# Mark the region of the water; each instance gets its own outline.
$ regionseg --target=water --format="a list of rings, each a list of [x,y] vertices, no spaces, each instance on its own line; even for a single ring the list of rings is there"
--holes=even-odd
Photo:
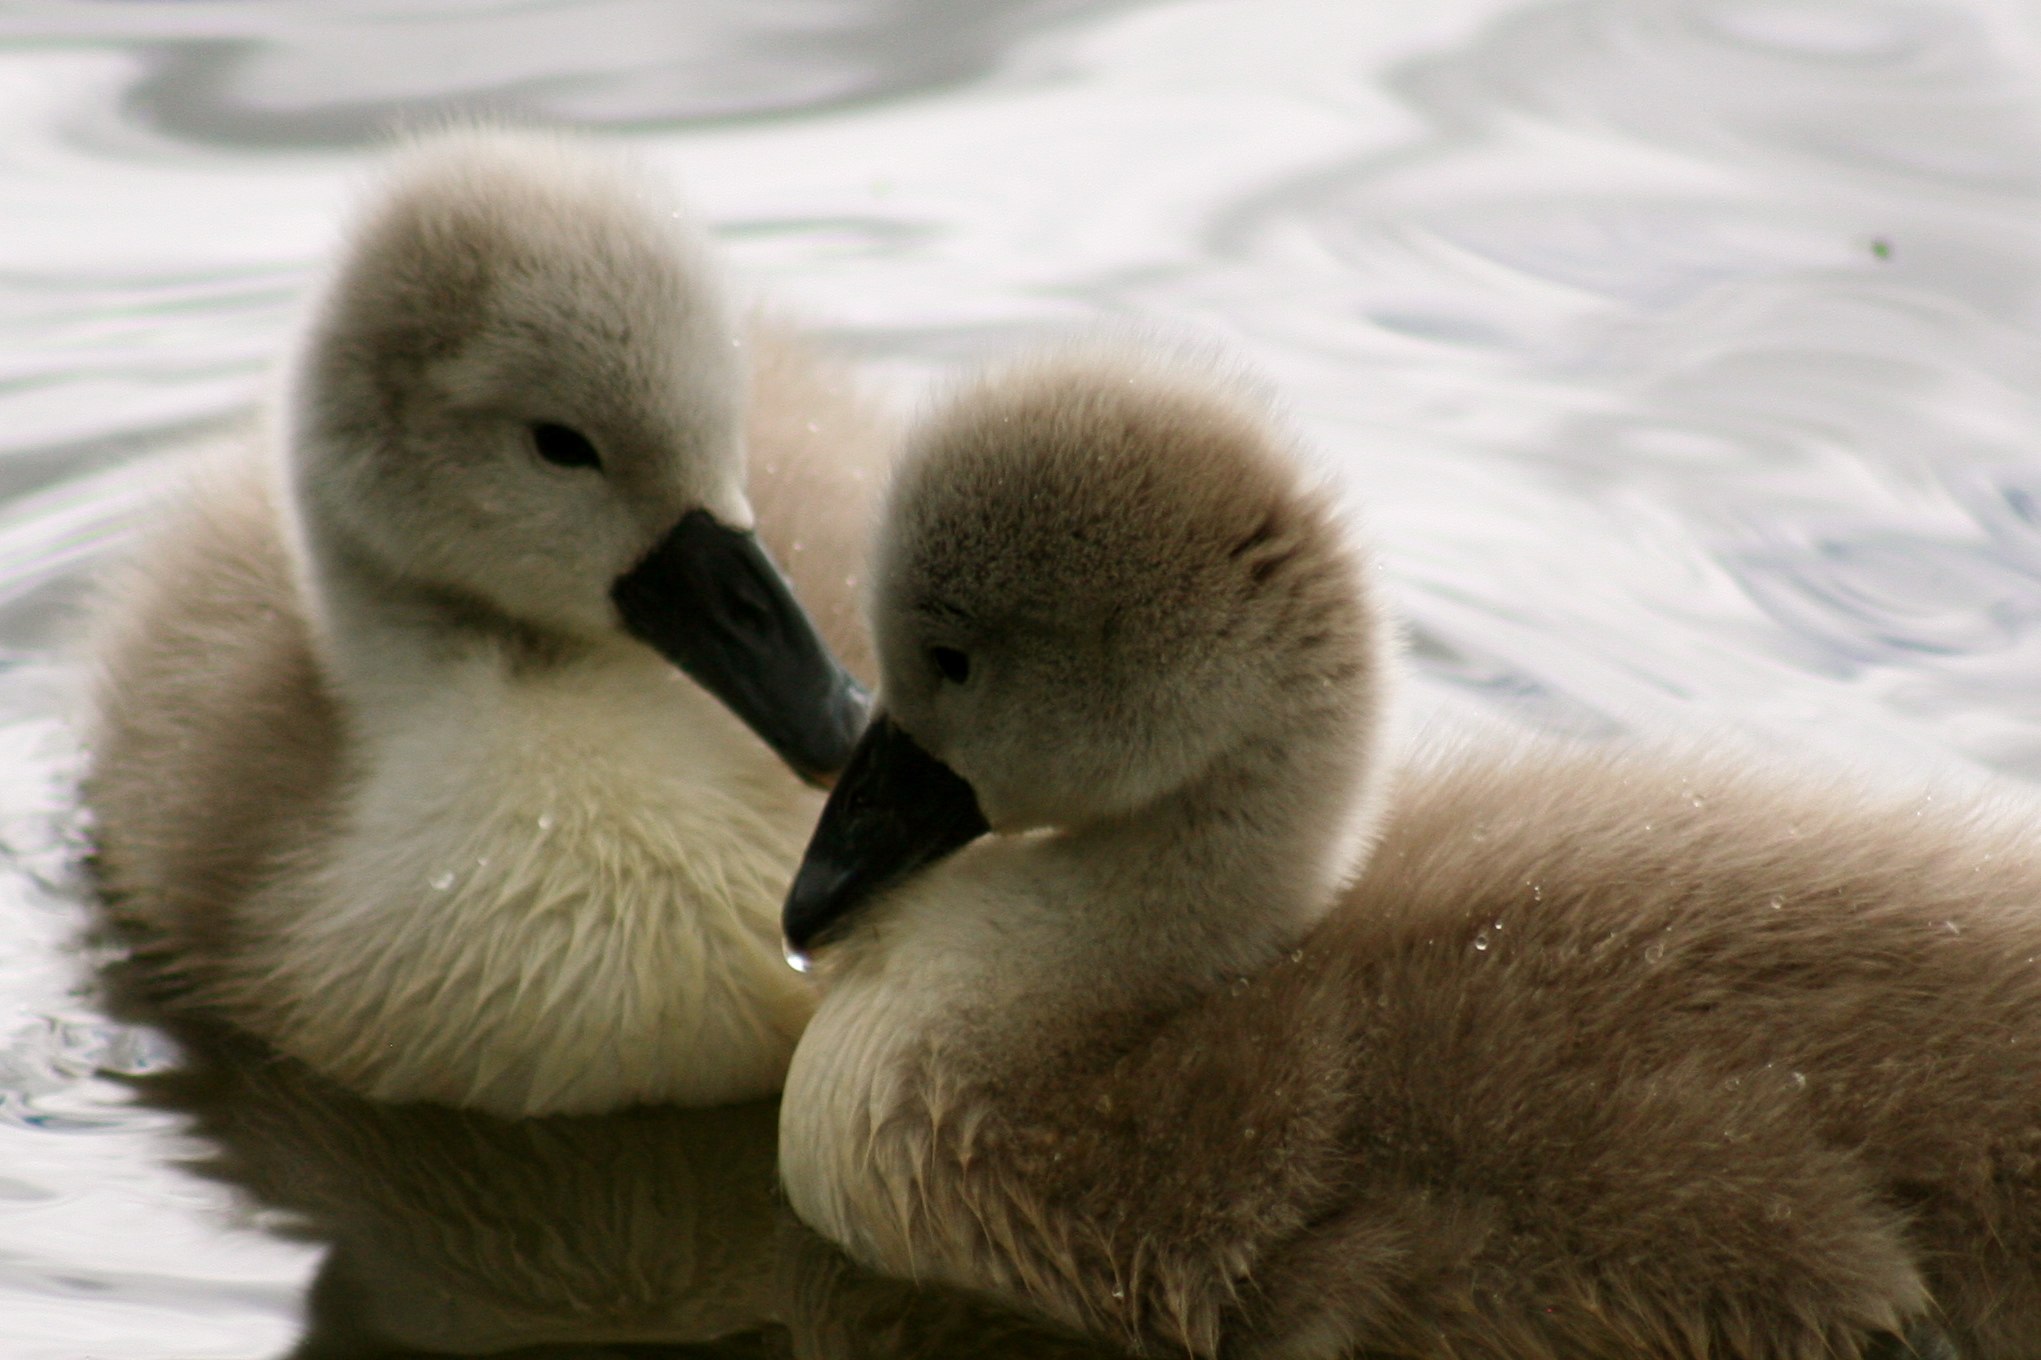
[[[146,511],[173,459],[245,418],[382,128],[472,107],[609,128],[684,180],[748,285],[801,312],[899,395],[971,358],[1102,318],[1162,327],[1230,345],[1270,376],[1368,527],[1412,634],[1412,739],[1475,723],[1579,732],[1692,732],[1951,779],[2041,774],[2041,20],[2019,0],[1436,0],[1420,7],[1333,0],[1106,0],[474,3],[21,0],[0,10],[0,934],[0,1353],[12,1357],[275,1357],[378,1354],[739,1332],[721,1354],[880,1355],[895,1323],[929,1355],[995,1326],[957,1301],[889,1295],[764,1211],[758,1111],[507,1126],[443,1112],[377,1110],[199,1035],[186,1071],[166,1039],[103,1019],[84,990],[69,795],[79,674],[66,649],[88,573]]]

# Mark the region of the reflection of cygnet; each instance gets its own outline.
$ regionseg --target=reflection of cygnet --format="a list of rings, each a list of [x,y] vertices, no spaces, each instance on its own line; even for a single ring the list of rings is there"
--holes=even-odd
[[[482,1354],[542,1343],[695,1342],[758,1332],[775,1314],[775,1212],[771,1158],[772,1102],[515,1121],[425,1105],[392,1106],[361,1099],[245,1040],[219,1039],[194,1047],[192,1069],[144,1078],[138,1084],[152,1104],[189,1114],[212,1155],[200,1168],[285,1214],[295,1233],[332,1245],[313,1291],[307,1354],[353,1353],[337,1341],[355,1340],[364,1354],[395,1346],[411,1352]]]
[[[107,593],[88,799],[98,818],[101,879],[118,913],[194,998],[370,1095],[474,1105],[507,1114],[749,1099],[773,1093],[813,999],[781,961],[776,906],[819,799],[787,766],[820,776],[842,762],[862,704],[751,534],[753,507],[839,643],[863,650],[849,618],[866,476],[876,486],[890,451],[889,431],[796,346],[765,327],[739,337],[698,232],[651,181],[595,149],[563,138],[471,130],[437,135],[405,151],[359,223],[302,341],[273,446],[209,470]]]
[[[1695,759],[1529,747],[1374,780],[1383,632],[1360,564],[1323,496],[1306,487],[1261,411],[1218,376],[1106,353],[1028,365],[968,392],[911,444],[878,542],[874,605],[883,712],[833,792],[785,910],[790,944],[812,950],[826,996],[795,1057],[782,1107],[782,1179],[798,1214],[875,1269],[980,1289],[1157,1356],[1822,1357],[1943,1353],[1942,1324],[1969,1357],[2041,1355],[2041,877],[2032,815],[1867,797],[1837,784]],[[1341,832],[1379,799],[1364,877],[1339,888]]]
[[[723,1345],[699,1354],[807,1360],[1088,1359],[1104,1353],[976,1297],[873,1277],[790,1219],[774,1193],[775,1102],[506,1120],[480,1112],[366,1101],[234,1030],[163,1016],[127,996],[126,969],[115,969],[113,985],[133,1018],[167,1023],[184,1055],[176,1068],[129,1080],[148,1105],[179,1113],[207,1153],[193,1167],[244,1194],[281,1231],[329,1246],[307,1299],[305,1335],[291,1354],[304,1360],[440,1354],[594,1357],[601,1346]]]

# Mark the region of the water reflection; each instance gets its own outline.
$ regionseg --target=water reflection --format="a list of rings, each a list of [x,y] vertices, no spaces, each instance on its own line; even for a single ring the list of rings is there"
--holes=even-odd
[[[178,1061],[125,1079],[147,1108],[184,1116],[203,1150],[186,1164],[247,1198],[268,1230],[326,1248],[307,1297],[305,1333],[290,1354],[300,1360],[449,1355],[787,1357],[1039,1356],[1057,1360],[1109,1354],[963,1296],[870,1277],[783,1212],[775,1188],[776,1102],[693,1110],[648,1108],[599,1117],[560,1116],[518,1121],[426,1105],[386,1105],[357,1097],[248,1037],[165,1008],[132,964],[117,961],[108,971],[118,1010],[175,1036]]]

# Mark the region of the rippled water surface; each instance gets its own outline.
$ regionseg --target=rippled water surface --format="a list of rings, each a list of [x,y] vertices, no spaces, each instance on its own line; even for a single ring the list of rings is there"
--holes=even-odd
[[[748,285],[810,319],[903,400],[956,363],[1089,320],[1134,319],[1225,342],[1270,375],[1369,526],[1411,630],[1413,736],[1493,722],[1578,732],[1696,732],[1932,773],[2041,777],[2041,18],[2017,0],[1430,0],[1206,0],[336,1],[21,0],[0,7],[0,1064],[0,1355],[23,1358],[371,1355],[740,1334],[721,1354],[877,1355],[902,1334],[931,1354],[994,1325],[950,1300],[900,1301],[848,1276],[769,1213],[768,1110],[501,1125],[441,1111],[381,1111],[192,1034],[193,1067],[175,1071],[169,1040],[101,1019],[86,987],[70,796],[80,672],[66,652],[92,566],[119,547],[183,450],[227,434],[253,404],[346,200],[388,129],[468,109],[603,127],[685,183]]]

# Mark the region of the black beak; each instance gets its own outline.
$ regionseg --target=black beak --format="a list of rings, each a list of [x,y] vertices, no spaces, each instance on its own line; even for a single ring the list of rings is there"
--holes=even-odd
[[[881,714],[864,733],[826,804],[783,907],[782,928],[790,953],[803,955],[832,926],[876,894],[921,867],[938,861],[989,830],[971,786]]]
[[[846,763],[868,709],[867,694],[833,657],[754,534],[725,527],[704,510],[691,511],[639,564],[615,583],[611,593],[628,632],[656,649],[725,704],[803,778],[820,786]]]

